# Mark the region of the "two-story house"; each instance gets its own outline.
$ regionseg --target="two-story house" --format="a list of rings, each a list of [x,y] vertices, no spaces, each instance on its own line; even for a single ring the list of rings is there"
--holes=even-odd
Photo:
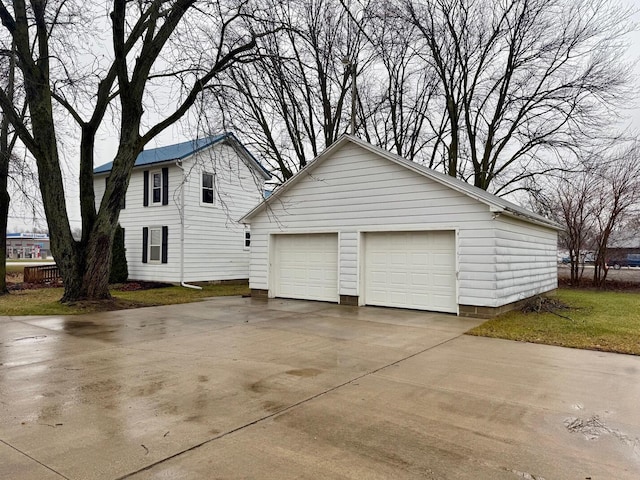
[[[241,216],[263,199],[264,182],[272,177],[231,132],[177,144],[143,151],[136,160],[119,219],[125,231],[125,245],[130,279],[180,283],[187,282],[247,279],[249,275],[250,231],[236,222]],[[94,184],[97,203],[102,199],[112,162],[94,169]]]

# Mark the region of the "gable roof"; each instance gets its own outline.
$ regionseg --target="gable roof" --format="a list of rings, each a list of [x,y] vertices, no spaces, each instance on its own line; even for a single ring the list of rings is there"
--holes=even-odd
[[[302,169],[273,192],[270,196],[241,218],[240,223],[250,219],[294,186],[328,157],[348,143],[352,143],[432,180],[453,189],[489,206],[490,210],[495,213],[503,213],[507,215],[525,220],[529,222],[558,230],[562,230],[561,226],[543,216],[531,212],[515,204],[456,178],[449,176],[408,160],[358,138],[346,134],[341,137]]]
[[[180,143],[142,151],[136,159],[134,167],[148,166],[168,162],[174,162],[183,159],[209,147],[219,143],[225,142],[232,146],[245,160],[248,164],[252,166],[267,180],[271,178],[271,175],[231,132],[221,134],[197,139]],[[110,173],[114,162],[110,162],[94,168],[94,174]]]

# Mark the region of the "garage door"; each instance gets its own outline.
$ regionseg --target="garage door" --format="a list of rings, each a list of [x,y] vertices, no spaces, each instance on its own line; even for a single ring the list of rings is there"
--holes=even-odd
[[[297,234],[295,235],[274,235],[275,245],[272,267],[274,270],[275,296],[280,297],[338,302],[338,234]]]
[[[455,233],[448,232],[397,232],[369,233],[365,235],[365,257],[364,262],[365,278],[365,303],[369,305],[387,306],[457,313],[455,261]]]

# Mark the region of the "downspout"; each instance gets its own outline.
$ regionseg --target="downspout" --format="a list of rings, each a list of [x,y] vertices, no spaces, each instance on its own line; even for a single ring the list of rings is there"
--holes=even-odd
[[[180,246],[180,284],[182,287],[194,289],[198,290],[202,290],[202,287],[185,283],[184,280],[184,246],[186,213],[185,210],[185,199],[186,177],[185,171],[180,160],[176,161],[176,165],[182,172],[183,182],[182,180],[181,201],[181,223]]]

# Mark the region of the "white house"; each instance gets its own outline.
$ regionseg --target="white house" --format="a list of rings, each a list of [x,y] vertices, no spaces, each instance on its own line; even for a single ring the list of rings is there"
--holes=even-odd
[[[263,198],[264,181],[272,177],[230,132],[220,135],[144,151],[137,158],[119,220],[125,231],[125,245],[130,279],[173,282],[185,282],[248,279],[249,269],[250,231],[237,222],[239,217]],[[94,184],[97,202],[101,201],[112,164],[108,163],[94,169]]]
[[[466,183],[411,162],[350,136],[344,136],[240,220],[251,227],[252,237],[250,283],[253,295],[317,300],[357,305],[374,305],[418,309],[488,317],[515,307],[523,299],[557,288],[557,225],[547,219]]]

